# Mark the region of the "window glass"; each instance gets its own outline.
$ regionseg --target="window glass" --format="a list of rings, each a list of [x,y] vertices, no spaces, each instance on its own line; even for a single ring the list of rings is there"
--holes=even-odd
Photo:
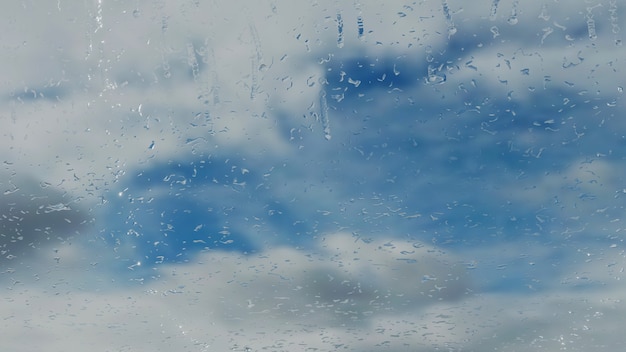
[[[622,43],[623,3],[616,0],[563,1],[543,0],[300,1],[98,0],[41,2],[26,0],[1,3],[0,158],[0,344],[6,351],[166,351],[488,351],[615,351],[622,345],[625,254],[621,221],[625,198],[624,51]]]

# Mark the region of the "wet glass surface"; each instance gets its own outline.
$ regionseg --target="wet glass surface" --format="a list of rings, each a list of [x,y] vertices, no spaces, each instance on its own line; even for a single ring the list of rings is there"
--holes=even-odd
[[[624,5],[618,1],[574,2],[509,0],[384,2],[292,1],[98,1],[16,2],[1,5],[0,145],[0,312],[1,348],[8,351],[155,351],[489,351],[614,351],[622,345],[624,248],[621,224],[625,195],[623,72],[622,25]]]

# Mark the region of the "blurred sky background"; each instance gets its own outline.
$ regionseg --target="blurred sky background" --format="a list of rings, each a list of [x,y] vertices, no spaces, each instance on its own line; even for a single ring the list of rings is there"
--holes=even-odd
[[[2,79],[0,83],[1,208],[0,217],[0,348],[9,351],[341,351],[614,351],[626,342],[620,330],[625,312],[623,220],[626,185],[624,102],[623,1],[477,0],[385,1],[148,1],[60,1],[52,2],[17,1],[0,5]]]

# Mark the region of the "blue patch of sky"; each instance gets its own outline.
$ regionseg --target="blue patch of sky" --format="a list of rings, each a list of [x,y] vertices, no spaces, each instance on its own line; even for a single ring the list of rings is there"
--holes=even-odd
[[[586,126],[587,138],[594,134],[598,123],[590,116],[599,103],[566,87],[542,89],[523,102],[506,95],[506,89],[496,92],[483,88],[471,88],[466,92],[444,93],[424,83],[429,66],[423,57],[344,58],[337,56],[326,63],[329,116],[333,138],[327,142],[320,133],[300,132],[302,138],[293,142],[305,145],[295,158],[284,160],[258,160],[247,168],[245,160],[211,158],[155,165],[129,178],[119,186],[123,196],[111,195],[110,217],[117,220],[103,232],[117,245],[134,245],[138,257],[151,261],[179,262],[188,260],[200,251],[223,250],[254,253],[273,243],[304,246],[325,232],[347,230],[364,237],[391,236],[428,242],[457,251],[515,243],[547,247],[549,255],[533,259],[544,264],[529,268],[512,262],[500,273],[496,264],[485,269],[493,279],[483,286],[491,291],[542,287],[534,278],[553,276],[568,269],[560,264],[568,249],[558,239],[564,224],[558,206],[545,207],[541,202],[526,204],[508,198],[506,188],[517,180],[562,171],[581,157],[580,150],[589,150],[591,144],[600,143],[606,132],[578,141],[573,125]],[[445,57],[461,57],[480,47],[456,35],[446,49],[433,58],[433,63],[446,62]],[[286,139],[293,134],[294,119],[277,119]],[[527,145],[516,145],[517,138],[530,132],[535,140]],[[537,216],[550,220],[538,226]]]
[[[246,253],[255,253],[271,244],[288,244],[297,247],[312,240],[323,220],[323,214],[307,208],[306,204],[290,199],[291,194],[281,195],[277,194],[280,187],[262,175],[260,170],[245,168],[246,162],[242,160],[212,158],[208,159],[155,165],[121,182],[119,193],[111,192],[108,197],[109,204],[107,218],[116,220],[101,231],[113,246],[133,248],[131,261],[140,260],[148,263],[169,262],[185,262],[201,251],[225,250]]]

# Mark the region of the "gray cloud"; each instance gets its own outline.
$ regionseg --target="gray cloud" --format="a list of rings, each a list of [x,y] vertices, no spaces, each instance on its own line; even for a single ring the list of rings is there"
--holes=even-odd
[[[624,15],[623,5],[540,1],[435,1],[366,3],[271,1],[249,3],[188,1],[86,2],[6,3],[1,11],[3,71],[0,143],[7,172],[0,180],[0,260],[3,294],[0,303],[1,346],[8,350],[83,351],[87,348],[122,351],[186,350],[339,350],[379,351],[574,350],[612,351],[622,346],[619,328],[624,311],[622,219],[624,136],[620,33],[615,26]],[[174,189],[126,190],[121,180],[169,163],[232,159],[233,154],[263,179],[249,188],[263,191],[269,200],[242,201],[242,219],[269,231],[268,237],[290,237],[289,226],[269,227],[249,209],[275,203],[315,223],[304,248],[282,247],[282,241],[249,234],[268,247],[250,256],[207,249],[182,265],[154,265],[133,260],[137,247],[109,248],[98,242],[109,233],[89,231],[92,213],[101,224],[120,220],[104,216],[110,194],[149,195]],[[349,74],[359,66],[381,65],[379,81],[368,88]],[[429,239],[448,250],[402,241],[398,238]],[[327,234],[340,227],[363,237]],[[193,192],[186,184],[175,192]]]
[[[52,185],[36,181],[27,175],[4,173],[0,185],[1,192],[0,197],[0,264],[4,266],[10,265],[14,266],[19,264],[26,265],[33,249],[49,248],[54,245],[69,240],[86,229],[91,221],[88,210],[82,208],[80,202],[69,194],[57,189]]]

